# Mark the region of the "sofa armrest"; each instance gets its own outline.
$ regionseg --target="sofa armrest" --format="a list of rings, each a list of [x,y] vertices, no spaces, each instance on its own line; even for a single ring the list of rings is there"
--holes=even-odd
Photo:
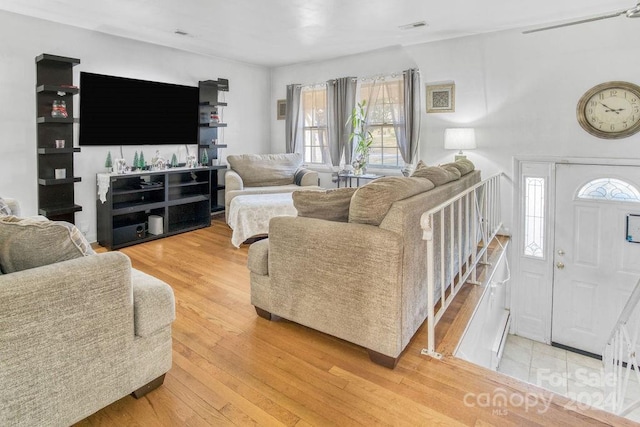
[[[9,198],[3,198],[11,210],[12,211],[12,215],[19,217],[21,216],[22,212],[20,206],[20,205],[17,199]]]
[[[243,181],[241,177],[238,173],[233,170],[227,170],[225,174],[225,191],[242,190],[244,187]]]
[[[401,237],[396,233],[371,225],[335,222],[312,218],[282,216],[270,220],[269,233],[268,271],[270,284],[268,293],[262,301],[257,301],[252,291],[252,303],[260,308],[282,317],[393,357],[397,356],[401,350],[401,284],[403,248]]]
[[[143,337],[151,335],[155,332],[172,323],[175,319],[175,301],[172,288],[164,282],[154,277],[132,268],[132,282],[134,306],[134,327],[136,336]]]
[[[301,168],[296,172],[296,176],[302,175],[300,179],[300,183],[297,185],[304,186],[319,186],[319,180],[318,182],[319,177],[318,172],[314,171],[305,168]]]
[[[85,398],[98,393],[106,401],[113,401],[130,392],[130,379],[127,373],[131,357],[130,348],[133,341],[133,305],[130,278],[131,265],[128,257],[118,252],[110,252],[80,258],[0,276],[0,358],[2,365],[0,372],[0,424],[22,423],[36,425],[44,422],[43,414],[94,412],[93,402]]]

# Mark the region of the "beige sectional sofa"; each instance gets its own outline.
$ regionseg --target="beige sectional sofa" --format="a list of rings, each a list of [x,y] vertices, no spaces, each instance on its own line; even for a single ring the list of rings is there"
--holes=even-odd
[[[248,263],[251,281],[251,301],[260,316],[271,319],[273,315],[284,318],[365,347],[374,362],[393,368],[400,355],[427,316],[427,288],[426,243],[422,238],[420,218],[423,213],[479,182],[480,174],[469,161],[438,167],[419,166],[412,177],[387,177],[378,179],[357,189],[338,189],[317,193],[315,202],[313,192],[294,193],[294,204],[298,210],[298,217],[276,217],[271,220],[269,238],[255,243],[250,247]],[[331,214],[312,208],[324,206],[324,211],[334,203]]]
[[[228,215],[231,202],[234,197],[242,195],[291,192],[302,189],[318,188],[318,173],[301,167],[302,163],[302,155],[295,153],[281,154],[255,154],[231,155],[226,158],[230,168],[225,175],[225,217],[228,221]]]
[[[169,285],[132,267],[128,256],[118,252],[95,254],[84,240],[79,238],[77,228],[64,223],[4,216],[0,220],[0,383],[0,425],[14,426],[71,425],[132,392],[138,397],[161,384],[172,363],[171,324],[175,317],[173,292]]]

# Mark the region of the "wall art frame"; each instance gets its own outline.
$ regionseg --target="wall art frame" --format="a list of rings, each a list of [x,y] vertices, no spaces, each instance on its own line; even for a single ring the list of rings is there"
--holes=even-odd
[[[277,100],[277,120],[284,120],[286,115],[286,108],[287,106],[286,99],[279,99],[281,100]]]
[[[455,82],[440,84],[426,84],[426,113],[444,113],[455,112]]]

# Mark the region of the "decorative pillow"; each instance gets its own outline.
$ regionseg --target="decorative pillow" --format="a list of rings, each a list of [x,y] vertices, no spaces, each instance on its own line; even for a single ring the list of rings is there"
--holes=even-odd
[[[447,166],[452,166],[459,170],[461,174],[461,176],[463,176],[473,171],[475,168],[474,164],[469,160],[467,159],[461,159],[454,162],[442,165],[441,164],[442,167]]]
[[[436,186],[440,186],[452,181],[456,180],[460,178],[460,173],[456,170],[458,169],[452,168],[457,172],[452,175],[451,171],[442,167],[430,166],[432,167],[426,166],[422,160],[417,165],[415,170],[411,176],[416,177],[429,179]]]
[[[351,199],[357,188],[341,188],[318,191],[294,191],[292,195],[294,206],[298,212],[298,216],[321,219],[340,222],[347,222],[349,218],[349,210]]]
[[[267,186],[286,185],[294,183],[294,175],[296,171],[302,164],[302,156],[298,153],[283,153],[281,154],[255,154],[233,155],[227,156],[227,160],[231,168],[238,173],[241,177],[245,186]]]
[[[451,166],[443,166],[442,169],[443,169],[455,179],[452,180],[457,180],[461,178],[461,173],[459,169],[455,167]]]
[[[294,184],[300,186],[302,185],[302,180],[304,176],[309,170],[305,168],[298,168],[295,173],[294,176]]]
[[[349,222],[368,224],[379,226],[380,224],[395,201],[402,200],[415,195],[430,190],[436,186],[429,180],[424,178],[387,176],[375,180],[363,186],[358,188],[352,196],[349,211]]]
[[[0,216],[3,216],[12,215],[12,212],[9,206],[6,202],[5,200],[0,197]]]
[[[13,216],[0,217],[0,267],[4,273],[10,273],[94,254],[95,253],[80,231],[72,224],[61,221],[55,221],[27,218],[20,218]]]

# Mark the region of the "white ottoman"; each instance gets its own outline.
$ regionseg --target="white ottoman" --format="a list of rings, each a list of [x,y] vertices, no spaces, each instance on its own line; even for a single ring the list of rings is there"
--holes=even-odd
[[[297,211],[293,205],[292,197],[292,193],[273,193],[269,194],[239,195],[232,199],[230,206],[228,220],[228,224],[233,231],[231,241],[234,246],[239,247],[248,238],[260,235],[268,234],[269,223],[270,219],[276,216],[297,216]]]

